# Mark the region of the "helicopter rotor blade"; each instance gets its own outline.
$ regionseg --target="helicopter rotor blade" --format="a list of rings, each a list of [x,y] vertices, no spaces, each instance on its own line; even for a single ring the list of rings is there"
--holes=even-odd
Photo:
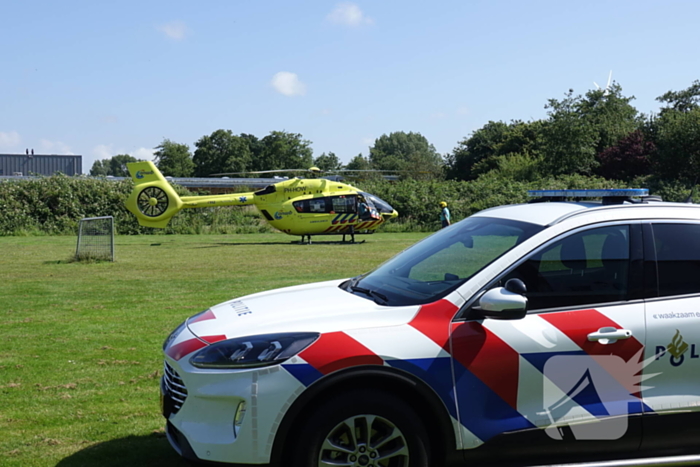
[[[224,173],[211,174],[208,176],[217,176],[240,175],[260,174],[279,173],[287,173],[294,172],[298,173],[302,172],[319,173],[323,173],[325,172],[317,167],[313,166],[312,167],[300,169],[279,169],[273,170],[251,171],[234,172]]]

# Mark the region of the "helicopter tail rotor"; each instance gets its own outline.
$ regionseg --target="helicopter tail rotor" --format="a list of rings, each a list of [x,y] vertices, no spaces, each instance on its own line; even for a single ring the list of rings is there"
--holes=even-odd
[[[183,202],[155,165],[150,161],[126,164],[130,173],[135,186],[126,203],[126,208],[137,217],[140,225],[150,227],[165,228],[171,219],[183,206]]]

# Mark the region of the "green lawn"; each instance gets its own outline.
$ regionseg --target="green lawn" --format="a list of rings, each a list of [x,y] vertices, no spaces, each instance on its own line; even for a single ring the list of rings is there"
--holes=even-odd
[[[158,382],[162,372],[161,344],[171,330],[185,318],[221,301],[259,291],[297,284],[352,276],[367,271],[423,237],[425,233],[379,234],[358,237],[364,244],[331,244],[340,237],[315,237],[314,245],[296,245],[293,238],[282,234],[116,237],[116,262],[84,263],[71,262],[76,239],[72,237],[0,237],[0,466],[44,466],[79,467],[100,466],[185,466],[166,441],[158,405]]]

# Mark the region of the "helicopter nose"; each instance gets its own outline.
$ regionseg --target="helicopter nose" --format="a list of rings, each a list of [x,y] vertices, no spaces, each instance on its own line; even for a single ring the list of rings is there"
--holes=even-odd
[[[398,217],[398,213],[396,210],[392,210],[392,212],[390,213],[385,213],[387,212],[382,213],[382,216],[386,219],[384,220],[392,219]]]

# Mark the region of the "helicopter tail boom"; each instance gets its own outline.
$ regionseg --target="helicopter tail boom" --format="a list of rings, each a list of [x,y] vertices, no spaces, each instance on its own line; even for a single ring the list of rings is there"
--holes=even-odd
[[[254,204],[254,192],[248,193],[240,193],[221,195],[197,196],[192,196],[182,197],[183,208],[198,208],[220,206],[241,206]]]
[[[149,161],[126,164],[134,182],[135,186],[126,203],[127,208],[137,217],[140,225],[157,228],[165,228],[173,216],[183,208],[197,208],[221,206],[238,206],[254,204],[254,193],[241,193],[221,195],[197,196],[179,196],[155,165]]]

